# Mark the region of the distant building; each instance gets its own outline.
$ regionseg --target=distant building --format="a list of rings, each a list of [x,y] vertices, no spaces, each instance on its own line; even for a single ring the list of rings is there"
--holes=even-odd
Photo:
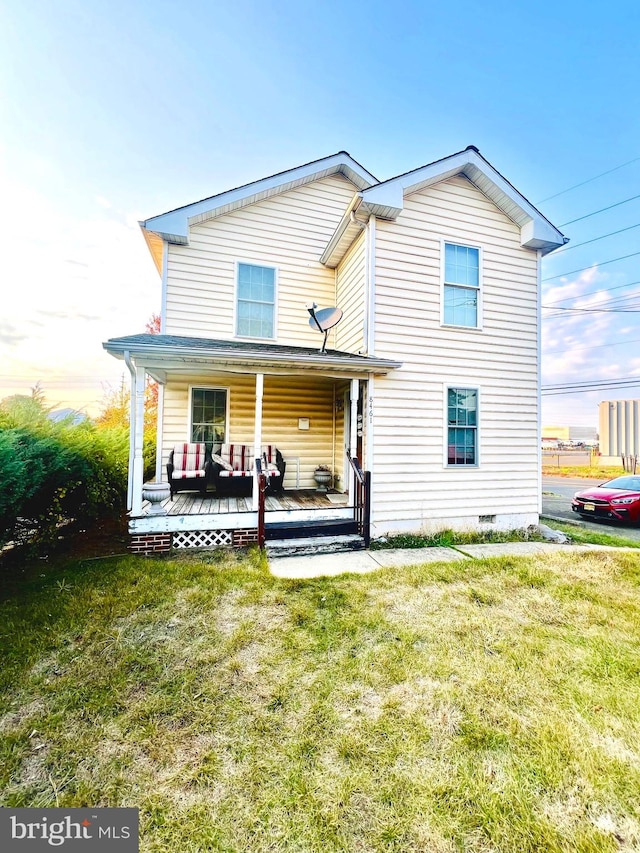
[[[600,450],[604,456],[640,456],[640,399],[634,400],[603,401],[599,405]]]
[[[598,435],[596,429],[591,427],[564,425],[542,426],[542,444],[543,448],[551,448],[563,445],[568,446],[582,444],[589,446],[595,446],[598,442]]]

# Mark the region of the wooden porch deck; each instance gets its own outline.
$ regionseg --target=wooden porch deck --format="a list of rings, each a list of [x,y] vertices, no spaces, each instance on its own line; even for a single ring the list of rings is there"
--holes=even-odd
[[[214,494],[201,495],[193,492],[183,492],[175,494],[173,502],[169,499],[162,504],[168,515],[226,514],[252,511],[252,497],[218,497]],[[348,503],[347,495],[331,493],[333,500],[325,493],[321,493],[314,490],[287,490],[281,495],[267,495],[265,499],[266,512],[301,510],[323,510],[340,507],[346,507]]]

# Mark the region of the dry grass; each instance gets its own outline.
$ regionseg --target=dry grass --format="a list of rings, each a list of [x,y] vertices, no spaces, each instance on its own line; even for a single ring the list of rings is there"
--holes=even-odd
[[[574,466],[555,466],[551,464],[542,464],[542,474],[551,476],[577,478],[596,479],[603,481],[608,480],[623,475],[625,472],[622,466],[603,466],[596,464],[592,465]]]
[[[53,576],[4,606],[5,698],[0,714],[3,806],[126,805],[140,807],[143,851],[473,851],[631,851],[640,849],[640,554],[597,552],[435,564],[384,571],[368,576],[292,582],[272,579],[257,555],[151,560],[128,558],[64,568],[65,588]]]

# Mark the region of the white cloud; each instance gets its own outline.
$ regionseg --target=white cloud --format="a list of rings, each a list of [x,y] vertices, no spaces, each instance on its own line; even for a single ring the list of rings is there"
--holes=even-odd
[[[0,381],[0,398],[13,393],[26,393],[40,379],[50,401],[95,409],[96,401],[102,397],[105,382],[118,382],[123,366],[104,352],[101,343],[108,338],[142,331],[151,313],[159,311],[160,283],[133,213],[121,214],[104,204],[89,217],[76,216],[58,209],[48,198],[29,187],[5,179],[5,197],[0,223],[8,250],[4,254],[4,276],[9,285],[3,297],[4,316],[0,336],[3,369]]]

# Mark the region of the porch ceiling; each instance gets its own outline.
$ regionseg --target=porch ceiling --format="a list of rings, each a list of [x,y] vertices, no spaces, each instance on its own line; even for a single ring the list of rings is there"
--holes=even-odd
[[[107,340],[102,346],[114,357],[123,359],[126,353],[152,374],[170,370],[192,371],[195,367],[240,372],[289,373],[315,371],[334,376],[365,376],[371,373],[380,375],[402,366],[401,362],[331,350],[322,353],[316,348],[284,346],[275,344],[255,343],[164,335],[139,334]]]

